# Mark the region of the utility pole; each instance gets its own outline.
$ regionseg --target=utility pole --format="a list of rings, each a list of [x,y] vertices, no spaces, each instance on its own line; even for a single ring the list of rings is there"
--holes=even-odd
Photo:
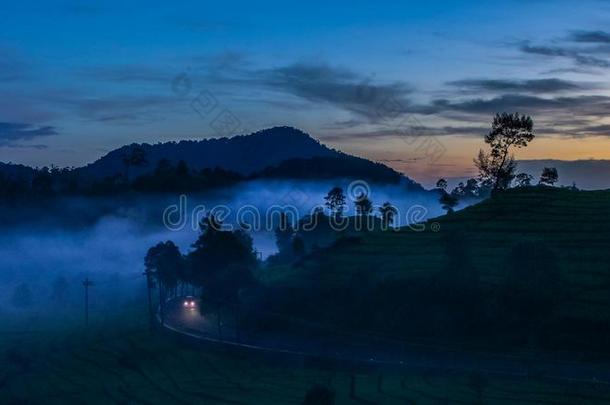
[[[88,328],[89,320],[89,295],[88,290],[89,292],[89,287],[93,286],[93,282],[88,279],[88,276],[82,283],[85,289],[85,322],[86,328]]]
[[[152,305],[152,298],[151,291],[153,287],[153,278],[152,280],[153,271],[149,269],[146,269],[143,274],[146,276],[147,286],[148,309],[149,315],[149,323],[151,334],[154,330],[154,317]]]

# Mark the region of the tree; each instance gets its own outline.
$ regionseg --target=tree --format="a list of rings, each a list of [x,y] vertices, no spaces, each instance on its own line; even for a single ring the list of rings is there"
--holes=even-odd
[[[371,214],[373,209],[373,205],[371,200],[365,194],[361,194],[356,198],[355,205],[356,211],[359,216],[367,216]]]
[[[526,147],[534,138],[532,118],[524,115],[503,113],[495,116],[492,123],[492,129],[485,137],[485,141],[491,149],[489,153],[480,150],[478,157],[473,161],[479,170],[481,181],[485,184],[491,186],[493,190],[504,189],[508,187],[513,179],[516,166],[514,158],[511,154],[512,148],[521,148]]]
[[[440,178],[437,182],[436,184],[436,188],[444,190],[446,190],[447,186],[448,186],[448,182],[444,178]]]
[[[155,277],[162,286],[171,291],[175,289],[180,275],[182,274],[183,258],[177,246],[171,241],[161,242],[149,249],[145,258],[145,267],[154,271]]]
[[[160,177],[165,178],[170,177],[174,170],[174,168],[170,160],[165,158],[163,158],[158,161],[157,166],[154,173],[155,177]]]
[[[281,212],[278,225],[275,230],[275,235],[276,243],[280,256],[290,257],[292,252],[292,241],[295,231],[292,225],[288,221],[288,217],[285,212]]]
[[[324,198],[326,207],[329,209],[331,215],[341,216],[345,208],[346,200],[344,193],[342,188],[338,187],[333,187]]]
[[[479,197],[481,191],[477,180],[473,178],[469,179],[468,179],[464,188],[464,196],[467,197]]]
[[[526,173],[520,173],[516,175],[515,179],[517,183],[517,187],[530,187],[533,180],[533,176],[530,175]]]
[[[457,196],[450,194],[446,192],[442,192],[444,193],[440,196],[439,201],[443,209],[446,210],[448,214],[453,212],[454,207],[457,206],[459,200],[458,200]]]
[[[300,235],[295,235],[292,241],[292,250],[295,257],[298,258],[302,257],[305,253],[305,245],[303,239]]]
[[[53,178],[52,174],[46,166],[41,169],[36,170],[31,183],[32,191],[37,194],[42,196],[46,196],[51,194],[53,190]]]
[[[196,283],[204,287],[208,293],[218,299],[227,300],[236,300],[238,290],[253,281],[251,270],[257,265],[256,253],[253,247],[252,238],[242,230],[230,231],[222,230],[222,224],[211,214],[200,224],[201,234],[192,246],[193,250],[189,253],[188,258],[192,265],[193,276]]]
[[[258,262],[257,261],[252,239],[248,234],[241,230],[232,231],[222,230],[222,223],[213,215],[208,215],[200,225],[201,233],[193,245],[193,249],[187,257],[191,269],[194,282],[204,288],[203,300],[216,309],[218,331],[221,335],[221,315],[222,309],[226,304],[233,305],[237,308],[240,290],[252,284],[254,280],[252,272]]]
[[[381,216],[383,228],[386,229],[394,222],[394,219],[397,214],[397,210],[390,202],[385,202],[379,209]]]
[[[171,241],[161,242],[149,249],[145,257],[145,267],[147,271],[151,271],[158,283],[159,289],[159,305],[161,313],[161,320],[164,324],[165,302],[168,290],[175,293],[179,276],[182,272],[183,258],[177,246]]]
[[[124,180],[127,185],[129,182],[129,167],[136,167],[145,166],[148,162],[144,148],[138,145],[135,145],[130,148],[130,150],[122,155],[121,159],[124,166]]]
[[[460,198],[477,198],[481,196],[481,188],[480,188],[477,180],[473,178],[467,180],[465,184],[461,182],[451,191],[451,195]]]
[[[176,167],[176,175],[180,178],[188,178],[190,175],[190,170],[187,164],[184,160],[179,160]]]
[[[556,168],[551,168],[545,167],[542,172],[540,177],[539,184],[545,184],[551,186],[553,186],[558,180],[558,173]]]

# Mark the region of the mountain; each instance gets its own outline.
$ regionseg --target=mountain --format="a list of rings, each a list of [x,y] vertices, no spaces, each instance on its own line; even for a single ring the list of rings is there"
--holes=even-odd
[[[15,194],[12,190],[21,190],[21,194],[26,195],[31,191],[41,195],[57,193],[109,194],[123,192],[129,189],[146,192],[156,192],[196,190],[227,186],[243,181],[255,179],[294,179],[311,180],[334,179],[360,179],[376,183],[400,184],[412,191],[424,191],[422,186],[385,165],[354,156],[329,148],[302,131],[289,127],[274,127],[251,134],[224,138],[149,144],[130,144],[114,150],[87,166],[71,169],[36,170],[25,166],[0,163],[0,190]],[[144,164],[124,166],[125,156],[141,161]],[[125,175],[130,180],[126,184]]]
[[[412,189],[423,190],[422,186],[384,165],[354,156],[329,148],[302,131],[291,127],[274,127],[248,135],[240,135],[229,138],[223,138],[150,144],[137,144],[127,145],[112,151],[95,162],[77,170],[80,175],[99,179],[122,174],[125,170],[122,158],[136,147],[140,147],[144,152],[147,162],[146,166],[129,168],[129,175],[131,179],[153,172],[161,159],[166,159],[175,164],[182,159],[190,168],[197,170],[219,168],[248,178],[297,178],[301,179],[336,178],[342,177],[367,179],[389,183],[403,182]]]
[[[299,158],[307,159],[314,157],[336,157],[342,154],[321,144],[307,134],[297,129],[289,127],[275,127],[247,135],[241,135],[228,138],[207,139],[196,141],[186,141],[151,144],[137,144],[127,145],[112,151],[93,163],[86,166],[80,170],[82,174],[101,178],[123,173],[124,169],[122,157],[135,147],[139,145],[144,151],[148,164],[143,167],[136,167],[130,168],[130,176],[134,177],[153,171],[160,159],[167,159],[175,164],[182,159],[190,168],[198,170],[217,167],[246,176],[262,170],[267,167],[277,165],[285,160]]]
[[[338,157],[315,157],[307,159],[300,159],[300,158],[285,160],[276,166],[270,166],[252,175],[251,178],[296,179],[308,180],[319,179],[348,178],[359,179],[375,182],[395,184],[402,183],[409,189],[416,190],[423,190],[421,185],[390,168],[380,163],[372,162],[365,159],[341,153]]]

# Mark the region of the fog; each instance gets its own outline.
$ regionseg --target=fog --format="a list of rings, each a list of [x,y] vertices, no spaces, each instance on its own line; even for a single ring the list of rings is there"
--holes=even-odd
[[[301,217],[324,202],[324,197],[330,188],[337,185],[347,190],[348,214],[354,213],[351,193],[358,193],[355,187],[366,187],[365,183],[351,186],[348,180],[331,182],[256,181],[235,187],[212,192],[185,195],[135,196],[120,198],[66,198],[50,204],[11,209],[5,216],[12,219],[3,225],[0,240],[0,315],[15,311],[38,311],[49,308],[82,311],[83,289],[81,282],[87,277],[95,283],[90,292],[92,310],[108,310],[125,305],[131,305],[144,294],[143,259],[148,248],[160,241],[173,240],[185,254],[198,236],[197,221],[205,212],[220,206],[227,214],[226,223],[236,225],[240,220],[237,214],[242,206],[260,210],[262,223],[252,233],[256,249],[265,257],[275,252],[276,248],[272,230],[265,229],[265,214],[272,205],[296,207]],[[406,225],[409,207],[417,206],[421,220],[443,214],[435,194],[406,191],[404,186],[371,186],[369,197],[376,206],[388,200],[399,209],[399,224]],[[174,214],[169,217],[180,226],[165,226],[163,217],[167,207]],[[182,210],[174,210],[182,205]]]

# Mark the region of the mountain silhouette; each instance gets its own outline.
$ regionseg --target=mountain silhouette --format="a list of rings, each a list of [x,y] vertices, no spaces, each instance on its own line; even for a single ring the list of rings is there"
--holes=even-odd
[[[239,135],[229,138],[220,138],[149,144],[132,144],[123,146],[108,153],[94,162],[83,167],[73,169],[71,172],[78,181],[88,183],[126,176],[131,180],[141,179],[152,180],[161,161],[174,166],[181,162],[193,172],[209,171],[205,176],[213,176],[222,174],[223,178],[231,178],[243,180],[268,178],[313,180],[320,179],[343,178],[363,179],[383,183],[402,184],[413,190],[424,190],[419,184],[383,164],[346,154],[340,151],[329,148],[299,129],[284,126],[266,129],[247,135]],[[27,166],[8,164],[0,164],[0,174],[12,179],[21,178],[28,184],[36,172]],[[131,155],[135,151],[143,156],[144,164],[130,165],[127,173],[124,161],[126,157]]]
[[[198,170],[217,167],[243,175],[247,176],[270,166],[274,166],[288,159],[320,157],[335,157],[341,155],[341,153],[328,148],[300,130],[290,127],[275,127],[247,135],[240,135],[229,138],[219,138],[199,140],[190,140],[152,144],[135,144],[127,145],[112,151],[95,162],[80,169],[82,174],[102,178],[121,173],[124,169],[123,158],[132,148],[141,147],[144,151],[148,164],[144,166],[130,169],[134,177],[143,174],[151,172],[161,159],[166,159],[175,164],[182,159],[192,169]]]
[[[156,144],[135,144],[127,145],[112,151],[96,161],[78,170],[80,174],[88,177],[103,178],[121,174],[124,170],[123,157],[129,154],[133,148],[142,148],[147,160],[147,165],[130,168],[130,177],[134,178],[154,171],[160,159],[166,159],[175,164],[182,160],[192,169],[197,170],[218,168],[247,177],[256,178],[307,178],[311,179],[341,177],[365,178],[390,183],[404,182],[414,188],[421,189],[420,185],[400,174],[387,166],[354,156],[329,148],[299,129],[291,127],[274,127],[246,135],[240,135],[229,138],[221,138],[160,143]]]

